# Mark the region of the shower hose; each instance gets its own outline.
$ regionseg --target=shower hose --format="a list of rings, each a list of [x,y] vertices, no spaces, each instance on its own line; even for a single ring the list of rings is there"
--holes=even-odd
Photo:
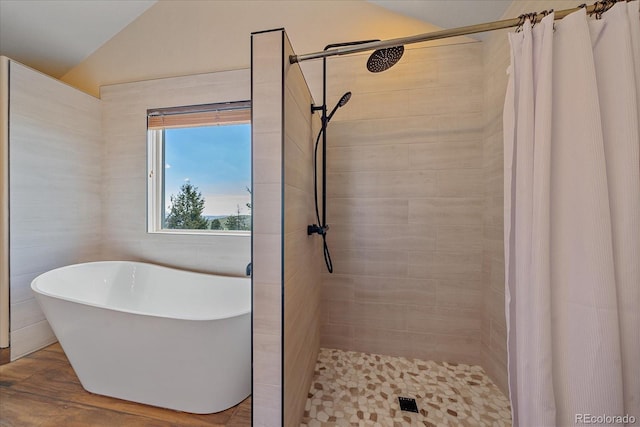
[[[314,190],[315,210],[317,221],[319,225],[319,233],[322,237],[323,241],[323,250],[325,263],[330,274],[333,272],[333,265],[329,249],[326,240],[326,235],[327,229],[326,224],[322,224],[320,220],[318,201],[317,169],[317,154],[320,138],[325,131],[326,133],[326,124],[324,124],[319,132],[315,143],[313,168],[314,170]],[[323,174],[325,174],[326,170],[323,170]]]

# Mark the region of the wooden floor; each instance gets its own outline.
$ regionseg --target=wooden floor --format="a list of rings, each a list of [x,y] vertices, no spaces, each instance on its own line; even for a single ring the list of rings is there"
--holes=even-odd
[[[50,427],[124,426],[129,427],[148,427],[227,426],[232,427],[251,426],[251,397],[246,399],[238,405],[223,412],[206,415],[189,414],[92,394],[83,389],[59,344],[55,344],[9,364],[0,366],[0,427],[25,427],[29,426]]]

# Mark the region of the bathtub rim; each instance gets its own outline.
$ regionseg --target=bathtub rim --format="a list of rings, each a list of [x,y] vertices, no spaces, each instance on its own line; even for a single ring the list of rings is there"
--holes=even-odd
[[[241,279],[246,279],[251,287],[252,280],[250,277],[222,275],[198,272],[165,266],[148,262],[116,260],[109,261],[95,261],[76,263],[54,268],[38,275],[31,282],[30,287],[34,293],[48,297],[63,300],[74,303],[102,309],[143,316],[164,318],[168,319],[186,321],[221,321],[252,314],[252,303],[250,302],[247,310],[240,311],[232,315],[220,316],[198,316],[182,315],[178,316],[161,314],[129,309],[125,309],[104,305],[94,303],[45,291],[38,286],[38,280],[51,273],[57,271],[86,265],[99,264],[130,264],[150,266],[154,268],[177,271],[183,273],[204,276],[215,276],[224,278]]]

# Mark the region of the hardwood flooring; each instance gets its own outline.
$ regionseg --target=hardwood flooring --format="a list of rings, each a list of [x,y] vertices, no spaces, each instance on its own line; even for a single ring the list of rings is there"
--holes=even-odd
[[[59,344],[56,343],[30,355],[0,367],[0,427],[7,427],[87,427],[92,426],[117,427],[182,427],[211,426],[244,427],[251,426],[251,396],[234,407],[219,413],[204,415],[191,414],[145,405],[93,394],[84,390]]]
[[[10,362],[10,352],[9,348],[0,348],[0,365],[2,365]]]

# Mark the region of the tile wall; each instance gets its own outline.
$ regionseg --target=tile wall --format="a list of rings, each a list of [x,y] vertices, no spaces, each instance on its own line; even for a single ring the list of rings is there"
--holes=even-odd
[[[509,53],[506,30],[489,34],[484,44],[485,123],[483,149],[483,177],[482,181],[484,186],[483,217],[484,230],[483,235],[483,298],[484,306],[482,328],[482,364],[487,372],[502,391],[507,393],[506,332],[504,282],[503,202],[503,145],[502,112],[506,90],[507,78],[506,70],[509,64]]]
[[[252,258],[253,266],[253,418],[255,427],[277,427],[282,425],[282,364],[283,256],[283,147],[285,135],[283,129],[283,54],[284,30],[276,30],[252,34],[252,61],[251,74],[252,110],[252,150],[253,201],[252,209],[254,217]]]
[[[299,65],[289,63],[288,56],[294,53],[285,35],[284,48],[284,205],[284,394],[284,426],[299,426],[307,398],[320,345],[320,303],[321,269],[323,265],[322,241],[319,235],[307,236],[307,225],[316,223],[313,186],[313,156],[315,136],[320,127],[319,115],[311,116],[310,109],[312,98]],[[320,173],[318,179],[323,179]]]
[[[326,347],[435,360],[481,364],[481,328],[483,305],[482,265],[483,255],[483,68],[481,43],[474,42],[444,46],[407,49],[403,58],[395,67],[376,75],[365,69],[366,55],[332,58],[328,65],[329,109],[347,89],[353,92],[352,100],[336,113],[328,132],[328,221],[331,227],[328,239],[335,268],[334,274],[324,273],[322,285],[322,323],[321,346]]]
[[[11,359],[13,360],[56,341],[52,331],[37,303],[30,288],[31,281],[39,274],[61,266],[98,259],[101,233],[101,217],[100,182],[101,172],[100,153],[101,139],[100,100],[13,61],[9,61],[10,86],[9,131],[9,172],[10,190],[9,194],[10,238],[10,320]]]
[[[244,70],[116,85],[103,88],[101,101],[55,80],[11,61],[11,131],[10,138],[11,222],[11,355],[12,360],[56,340],[29,289],[31,280],[38,274],[59,266],[100,259],[140,260],[199,271],[241,275],[250,259],[250,237],[230,236],[164,235],[146,233],[146,112],[148,108],[250,99],[249,70]]]
[[[259,426],[299,426],[320,345],[320,292],[322,255],[320,237],[307,235],[307,225],[316,223],[313,196],[313,136],[319,128],[319,119],[310,115],[311,96],[300,67],[289,63],[288,58],[293,51],[283,29],[252,34],[253,155],[254,223],[253,235],[254,337],[254,387],[253,391],[254,421]]]
[[[101,244],[103,260],[126,260],[143,261],[196,271],[238,275],[244,275],[246,267],[250,260],[250,236],[147,234],[147,109],[244,100],[250,100],[250,70],[239,70],[105,86],[101,88],[103,140],[102,157],[102,197],[104,209],[102,217],[103,235]]]

